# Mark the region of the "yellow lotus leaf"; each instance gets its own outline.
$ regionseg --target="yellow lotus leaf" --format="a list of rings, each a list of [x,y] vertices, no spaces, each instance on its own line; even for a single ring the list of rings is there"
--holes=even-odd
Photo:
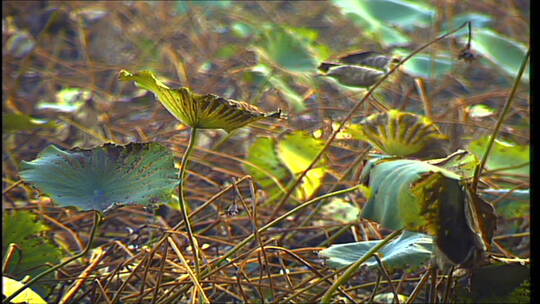
[[[267,113],[263,112],[255,106],[247,103],[221,97],[211,94],[197,94],[186,87],[182,87],[177,89],[172,89],[157,79],[154,73],[150,71],[144,71],[133,73],[123,70],[120,73],[120,80],[134,81],[141,87],[151,91],[156,94],[159,100],[172,115],[185,124],[194,128],[209,129],[223,129],[229,132],[255,121],[266,118],[281,118],[282,114],[280,109],[275,112]]]

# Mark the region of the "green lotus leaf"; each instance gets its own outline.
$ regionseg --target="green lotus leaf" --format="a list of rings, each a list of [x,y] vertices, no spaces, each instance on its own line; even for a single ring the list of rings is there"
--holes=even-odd
[[[44,266],[46,262],[54,263],[58,262],[62,254],[59,248],[47,239],[42,237],[42,234],[50,228],[38,219],[37,215],[28,211],[17,211],[13,212],[6,212],[5,216],[3,246],[7,248],[7,244],[14,243],[18,244],[21,249],[25,253],[21,262],[12,264],[9,271],[12,273],[22,273],[32,268],[39,266]]]
[[[50,196],[61,206],[75,206],[85,210],[94,210],[103,211],[118,205],[131,204],[148,204],[166,195],[178,184],[172,153],[165,147],[157,143],[131,143],[125,146],[109,144],[89,150],[77,149],[65,151],[51,145],[41,152],[36,160],[29,162],[23,162],[20,174],[22,179],[32,184]]]
[[[251,147],[249,151],[248,158],[249,162],[254,165],[245,165],[246,169],[265,190],[274,194],[277,190],[274,186],[277,180],[281,182],[288,182],[293,175],[297,175],[304,171],[322,148],[323,143],[306,132],[297,131],[276,140],[272,138],[259,138]],[[319,188],[322,184],[327,172],[326,161],[324,157],[320,162],[317,168],[313,168],[308,171],[297,189],[295,193],[298,198],[302,200],[310,198]]]
[[[7,211],[4,214],[3,236],[2,241],[3,255],[5,256],[8,245],[13,243],[17,244],[18,248],[10,265],[5,271],[14,278],[22,279],[27,275],[34,276],[48,268],[47,264],[55,264],[59,262],[64,253],[62,249],[49,238],[44,236],[49,228],[37,215],[29,211],[16,210],[18,211]],[[45,280],[34,286],[35,290],[42,294],[46,294],[51,282]],[[55,277],[51,274],[46,277],[51,281]]]
[[[204,7],[203,14],[209,14],[213,11],[211,10],[216,8],[221,9],[225,9],[229,7],[233,4],[231,0],[222,0],[218,1],[214,0],[189,0],[187,1],[180,1],[176,2],[176,12],[181,15],[185,14],[191,11],[191,9],[198,6],[200,7]]]
[[[259,85],[263,85],[264,83],[269,82],[273,88],[275,88],[294,109],[297,112],[302,112],[307,108],[304,102],[303,96],[290,86],[288,83],[292,83],[291,82],[286,75],[282,75],[274,73],[272,73],[272,69],[266,65],[262,64],[257,64],[259,65],[254,66],[248,71],[246,73],[246,78],[250,81],[255,82]]]
[[[419,267],[428,262],[432,256],[433,244],[433,238],[425,234],[407,231],[404,231],[399,237],[385,246],[379,251],[379,255],[384,266],[388,269],[395,269],[404,268],[409,269]],[[360,259],[372,248],[381,242],[381,240],[376,240],[372,241],[366,241],[351,243],[333,245],[319,252],[322,257],[327,258],[328,265],[334,268],[339,268],[348,266],[354,263]],[[369,268],[377,268],[377,263],[373,256],[364,263]]]
[[[475,13],[464,13],[454,17],[448,22],[444,25],[444,29],[448,31],[449,30],[454,29],[462,25],[467,22],[471,22],[472,28],[476,29],[485,28],[489,26],[493,23],[493,17],[489,15],[485,14]],[[453,35],[458,35],[460,34],[465,35],[469,32],[467,29],[463,29]]]
[[[446,155],[446,147],[448,143],[448,138],[440,132],[436,125],[427,118],[416,114],[391,110],[386,112],[374,114],[367,117],[358,125],[354,125],[347,128],[346,132],[354,138],[366,141],[387,154],[403,157],[432,158],[442,157]]]
[[[485,250],[483,238],[489,242],[494,228],[493,217],[493,209],[489,210],[482,203],[472,199],[471,194],[462,183],[460,176],[446,169],[432,165],[426,162],[415,160],[397,160],[388,158],[369,161],[363,174],[368,181],[368,185],[372,190],[372,194],[363,210],[362,217],[379,222],[382,226],[392,229],[399,229],[404,228],[411,231],[426,233],[435,237],[437,248],[443,253],[445,258],[456,264],[469,263],[475,252]]]
[[[291,30],[275,25],[268,25],[265,29],[260,45],[256,50],[263,57],[268,60],[274,65],[280,68],[293,72],[314,72],[317,66],[317,61],[311,48],[309,42],[294,34]]]
[[[412,39],[402,31],[394,27],[381,25],[376,28],[370,36],[375,39],[380,40],[382,44],[386,47],[397,46],[403,46],[411,43]]]
[[[509,189],[485,189],[479,194],[482,198],[488,201],[496,201],[495,205],[497,212],[497,214],[507,219],[516,219],[530,216],[530,189],[521,190]]]
[[[333,0],[334,5],[340,7],[344,13],[353,13],[363,18],[369,23],[373,25],[391,24],[403,27],[425,26],[431,24],[436,13],[436,10],[426,5],[422,5],[417,2],[402,0]]]
[[[500,141],[496,139],[494,142],[487,160],[486,165],[486,170],[497,170],[501,174],[507,173],[508,174],[518,174],[528,176],[530,173],[530,145],[517,145],[512,143]],[[489,141],[489,137],[484,137],[470,143],[468,149],[480,159],[482,158]]]
[[[275,150],[276,140],[269,137],[259,137],[250,148],[248,153],[247,160],[255,166],[249,165],[244,165],[247,171],[265,190],[274,193],[278,190],[275,179],[284,183],[291,178],[291,174],[282,163]]]
[[[281,118],[281,110],[270,113],[264,113],[256,107],[247,103],[221,97],[211,94],[202,95],[192,92],[188,87],[182,87],[178,89],[172,89],[157,79],[154,73],[149,71],[143,71],[136,73],[131,73],[123,69],[120,73],[120,79],[127,81],[134,81],[143,88],[151,91],[156,94],[159,100],[170,113],[183,123],[195,128],[210,129],[223,129],[229,132],[233,130],[244,126],[252,122],[268,117]]]
[[[360,16],[354,13],[347,13],[348,20],[349,19],[365,30],[364,35],[367,38],[380,42],[382,46],[386,48],[391,47],[400,46],[404,46],[410,43],[413,40],[405,34],[404,31],[393,26],[379,23],[375,20],[375,22],[368,22],[363,18],[366,16]]]
[[[247,23],[241,22],[236,22],[232,24],[231,29],[232,31],[237,37],[242,38],[247,38],[252,35],[256,32],[256,29],[251,25]]]
[[[401,0],[333,0],[332,3],[341,9],[341,12],[362,28],[363,32],[367,34],[369,38],[377,40],[386,47],[406,44],[410,42],[410,38],[398,30],[396,26],[406,29],[411,29],[418,26],[426,26],[432,24],[436,13],[434,9],[428,6],[420,4],[416,2]]]
[[[452,72],[454,68],[454,62],[451,58],[439,57],[434,57],[430,55],[424,54],[418,54],[403,64],[402,71],[408,74],[413,77],[416,77],[428,79],[437,79],[442,77]]]
[[[496,66],[515,78],[519,70],[527,51],[527,46],[524,44],[509,38],[489,29],[481,29],[474,32],[471,47],[484,56]],[[523,74],[522,80],[528,81],[529,77],[529,72],[527,68]],[[461,38],[466,40],[466,37]]]

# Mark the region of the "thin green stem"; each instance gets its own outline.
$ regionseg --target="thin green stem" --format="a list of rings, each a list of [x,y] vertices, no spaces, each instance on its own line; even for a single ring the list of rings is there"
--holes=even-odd
[[[530,56],[530,47],[524,57],[517,75],[514,82],[512,89],[504,105],[498,120],[491,136],[486,147],[485,151],[483,155],[480,163],[475,169],[473,178],[472,189],[476,192],[477,187],[480,175],[485,165],[491,149],[497,136],[506,115],[508,111],[513,100],[521,79],[523,73],[527,64],[528,60]]]
[[[401,233],[403,229],[400,229],[393,232],[371,249],[360,259],[356,262],[351,265],[336,281],[325,293],[322,297],[320,303],[331,303],[331,298],[334,293],[340,286],[348,281],[358,270],[360,266],[364,263],[373,255],[389,243],[393,239]]]
[[[19,289],[5,299],[2,303],[5,304],[10,303],[10,301],[16,297],[22,292],[38,281],[42,278],[50,273],[55,271],[60,268],[81,257],[85,255],[89,250],[93,241],[95,233],[101,221],[101,216],[99,211],[94,211],[94,220],[87,245],[82,252],[55,266],[48,269],[42,272],[26,283]]]
[[[194,256],[194,261],[197,278],[200,272],[199,256],[199,247],[197,242],[194,236],[189,216],[187,212],[186,201],[184,195],[183,186],[185,182],[185,171],[187,166],[189,155],[194,145],[196,134],[197,128],[192,127],[190,131],[189,142],[187,147],[183,154],[180,166],[178,175],[179,181],[178,192],[179,206],[185,223],[188,236],[192,249]]]

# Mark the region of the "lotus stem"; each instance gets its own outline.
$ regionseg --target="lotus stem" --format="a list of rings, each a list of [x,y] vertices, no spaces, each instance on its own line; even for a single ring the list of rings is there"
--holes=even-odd
[[[184,195],[183,187],[185,182],[185,172],[187,165],[189,156],[193,148],[195,140],[197,128],[191,127],[188,145],[182,157],[178,175],[179,181],[178,191],[179,205],[186,227],[187,232],[190,243],[194,256],[194,261],[197,278],[199,276],[200,270],[199,257],[200,259],[199,248],[198,243],[194,236],[186,205]]]

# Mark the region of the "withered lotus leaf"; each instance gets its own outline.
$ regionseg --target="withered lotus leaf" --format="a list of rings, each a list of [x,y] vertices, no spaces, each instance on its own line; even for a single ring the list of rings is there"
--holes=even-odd
[[[144,71],[133,73],[123,70],[120,73],[120,79],[128,81],[133,80],[141,87],[151,91],[156,94],[159,100],[168,111],[180,121],[194,128],[209,129],[223,129],[229,132],[233,130],[244,126],[255,121],[266,118],[282,118],[281,110],[269,113],[265,113],[255,106],[248,103],[225,98],[211,94],[199,94],[192,91],[186,87],[175,89],[169,87],[159,80],[152,71]]]

